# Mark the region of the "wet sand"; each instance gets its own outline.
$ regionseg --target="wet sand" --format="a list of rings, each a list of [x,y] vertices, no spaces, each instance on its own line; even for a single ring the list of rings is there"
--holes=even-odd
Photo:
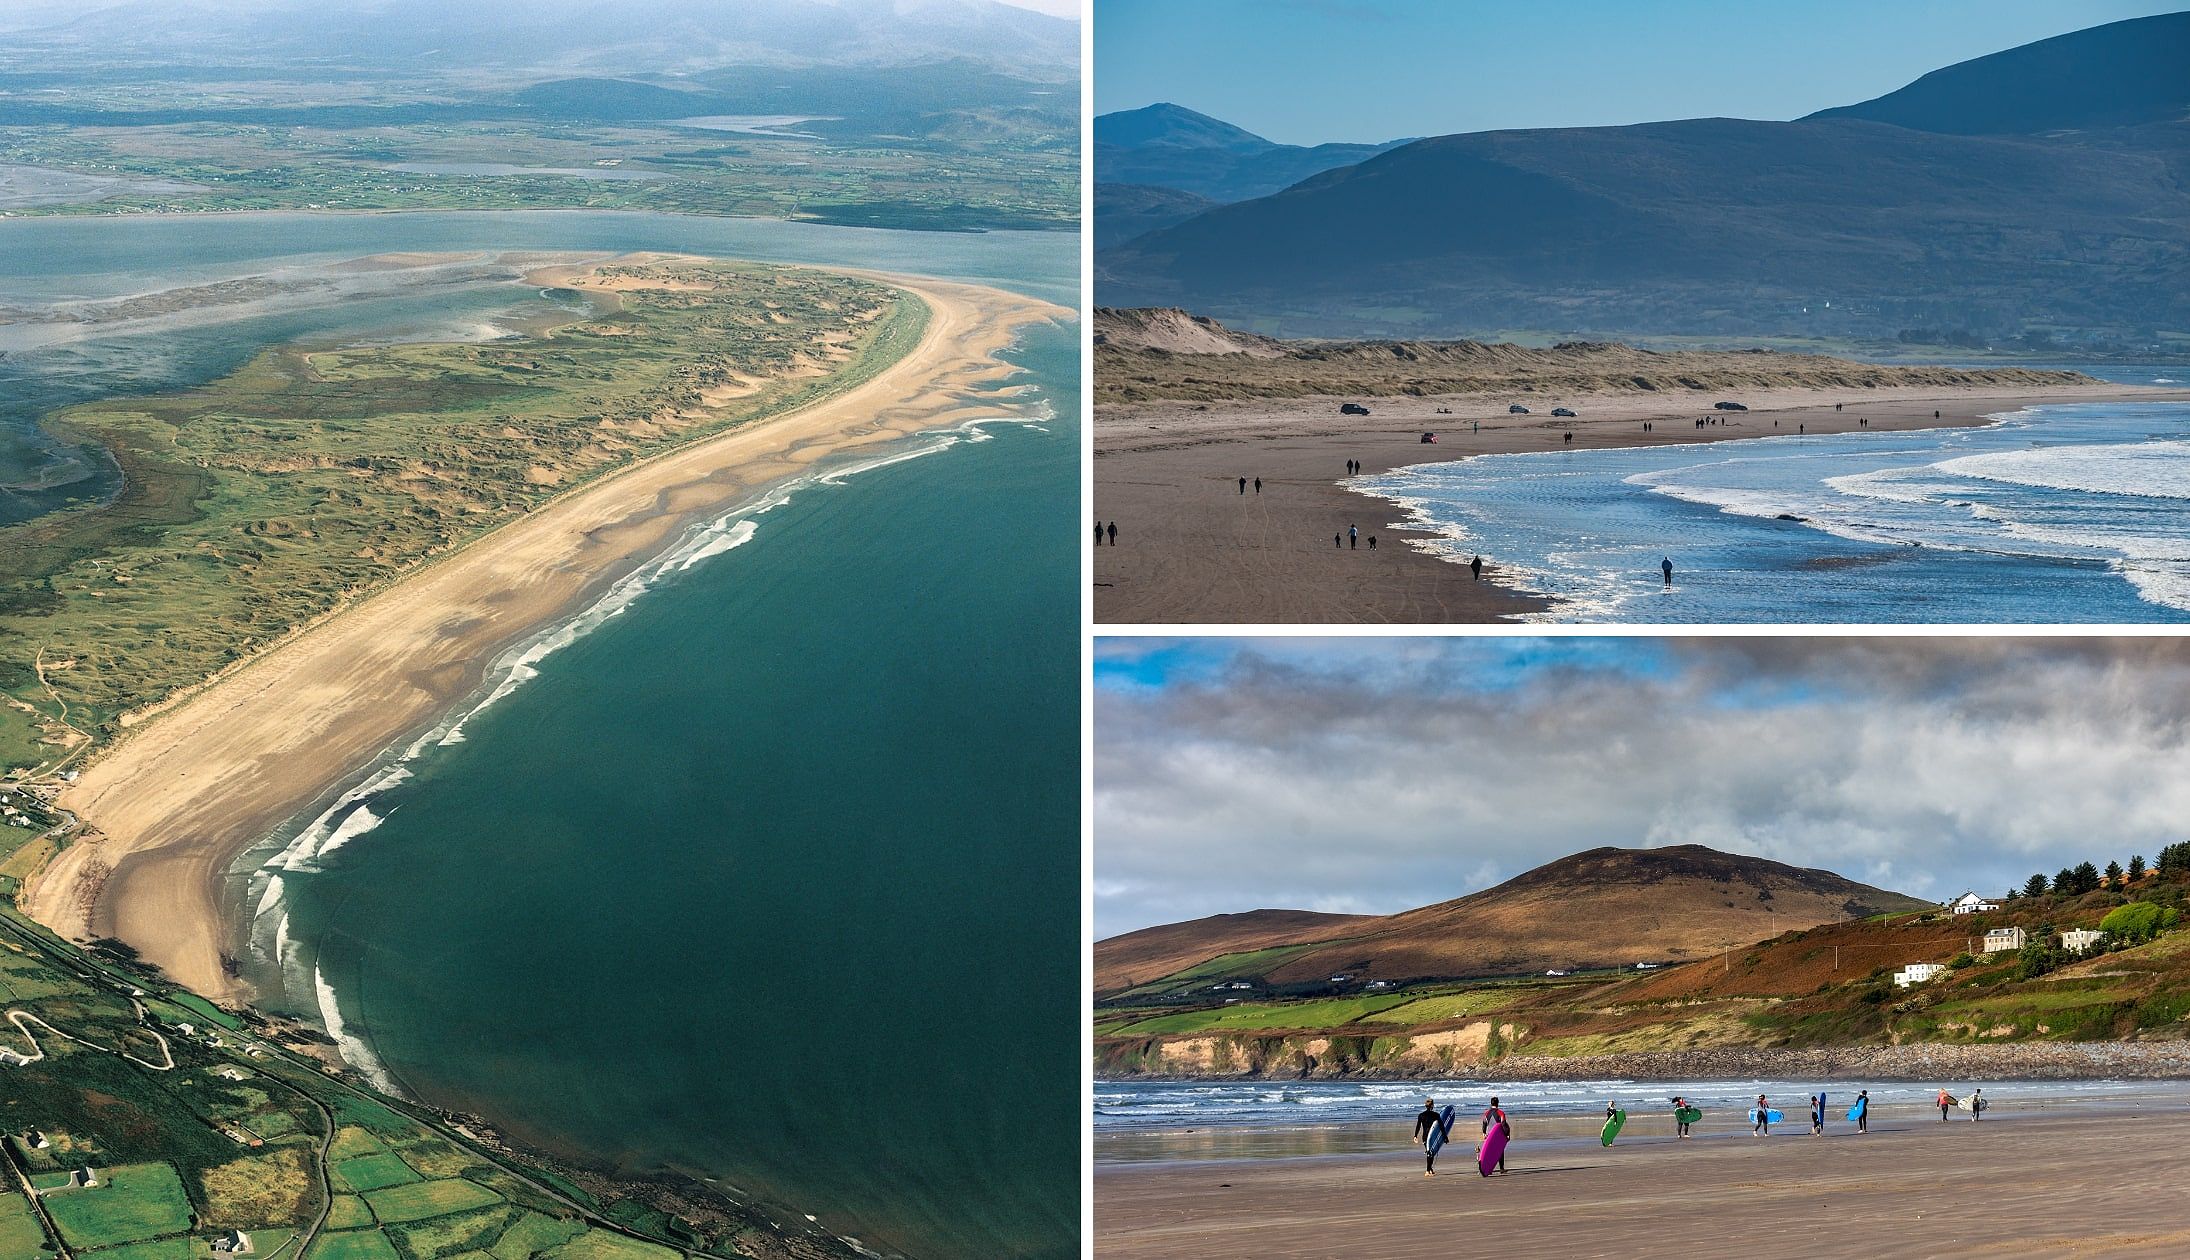
[[[1806,1123],[1780,1126],[1768,1140],[1738,1134],[1685,1141],[1634,1132],[1658,1117],[1631,1120],[1630,1135],[1609,1149],[1584,1141],[1529,1144],[1521,1116],[1506,1176],[1484,1179],[1472,1165],[1474,1134],[1457,1133],[1435,1179],[1422,1176],[1419,1150],[1395,1140],[1391,1154],[1144,1165],[1098,1165],[1095,1175],[1095,1252],[1101,1258],[1192,1256],[1197,1260],[1287,1257],[1618,1256],[1738,1257],[1955,1256],[2180,1256],[2190,1247],[2190,1222],[2181,1210],[2181,1148],[2190,1138],[2190,1108],[2165,1111],[1993,1118],[1982,1124],[1917,1115],[1882,1117],[1864,1137],[1837,1120],[1826,1138],[1809,1137]]]
[[[1435,536],[1393,526],[1404,517],[1397,505],[1343,488],[1347,459],[1359,460],[1365,473],[1484,454],[1719,441],[1782,434],[1906,429],[1983,423],[1983,417],[2027,405],[2117,400],[2160,401],[2190,394],[2109,384],[2078,390],[1958,390],[1946,388],[1748,391],[1745,413],[1710,413],[1710,398],[1667,399],[1646,393],[1576,401],[1579,418],[1507,415],[1508,398],[1480,395],[1368,400],[1369,417],[1340,416],[1335,398],[1206,405],[1160,403],[1104,407],[1095,423],[1094,517],[1118,525],[1118,545],[1094,551],[1094,604],[1097,623],[1419,623],[1500,621],[1544,610],[1545,600],[1498,583],[1497,556],[1486,556],[1485,580],[1414,545]],[[1332,544],[1350,526],[1359,527],[1358,549]],[[1698,430],[1693,421],[1707,413],[1722,422]],[[1419,441],[1425,430],[1438,434],[1435,445]]]
[[[969,392],[1014,370],[997,357],[1023,325],[1069,315],[1055,305],[990,288],[855,271],[912,292],[932,308],[927,330],[912,352],[871,380],[813,406],[707,437],[574,490],[269,648],[145,721],[90,763],[58,800],[88,826],[26,889],[21,904],[38,920],[68,938],[119,937],[188,988],[226,1002],[249,998],[224,957],[234,930],[220,910],[224,873],[243,851],[471,693],[501,651],[573,613],[699,520],[717,516],[807,472],[821,459],[997,412],[1011,405],[1009,390],[975,397]],[[537,273],[538,279],[568,282],[569,273]]]

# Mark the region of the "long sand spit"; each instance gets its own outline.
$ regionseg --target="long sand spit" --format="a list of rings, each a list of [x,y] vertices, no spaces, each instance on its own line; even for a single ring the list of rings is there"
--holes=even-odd
[[[85,831],[24,891],[23,906],[38,920],[66,937],[119,937],[181,984],[217,1000],[240,1003],[251,996],[223,957],[234,930],[220,910],[223,877],[242,852],[474,690],[501,651],[581,608],[595,593],[671,543],[692,523],[733,510],[839,454],[992,415],[1010,407],[1008,394],[977,400],[970,391],[1014,370],[997,356],[1025,325],[1070,316],[1062,307],[998,289],[842,268],[912,293],[931,308],[927,328],[912,352],[868,381],[809,407],[692,442],[572,491],[294,634],[136,726],[83,770],[59,801],[82,818]],[[570,283],[585,268],[553,268],[527,277],[540,284]]]
[[[1677,1142],[1662,1116],[1635,1113],[1626,1137],[1609,1149],[1583,1139],[1531,1144],[1519,1115],[1506,1175],[1484,1179],[1471,1163],[1477,1123],[1464,1116],[1435,1178],[1425,1178],[1404,1117],[1393,1123],[1392,1154],[1098,1166],[1095,1175],[1095,1251],[1106,1260],[1190,1256],[1203,1260],[1291,1257],[1622,1256],[1712,1257],[1971,1256],[2180,1256],[2190,1250],[2190,1228],[2181,1209],[2181,1148],[2190,1141],[2190,1110],[2175,1102],[2147,1113],[2113,1111],[1940,1123],[1935,1115],[1898,1113],[1874,1120],[1870,1134],[1854,1135],[1836,1098],[1828,1137],[1811,1137],[1796,1098],[1786,1108],[1790,1122],[1762,1140],[1740,1133]]]

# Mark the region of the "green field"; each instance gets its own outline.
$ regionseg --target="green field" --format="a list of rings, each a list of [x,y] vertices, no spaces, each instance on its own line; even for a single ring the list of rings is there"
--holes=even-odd
[[[384,1224],[412,1222],[472,1209],[499,1202],[501,1197],[481,1186],[462,1179],[445,1179],[398,1186],[366,1193],[364,1197],[378,1219]]]
[[[374,1191],[420,1181],[420,1176],[395,1154],[385,1153],[361,1156],[333,1163],[330,1168],[334,1183],[338,1188],[360,1192]]]
[[[304,1260],[401,1260],[393,1245],[378,1231],[323,1233],[313,1244]]]
[[[113,501],[0,528],[0,694],[0,726],[43,727],[37,758],[51,763],[75,743],[110,739],[122,714],[204,679],[309,620],[381,586],[579,484],[709,434],[792,410],[856,385],[905,355],[926,327],[927,307],[916,298],[868,280],[806,269],[723,263],[659,263],[608,267],[604,279],[636,289],[594,293],[591,313],[531,338],[484,343],[272,348],[202,389],[76,405],[48,419],[55,431],[105,446],[124,470],[124,488]]]
[[[1361,1017],[1361,1022],[1400,1025],[1418,1025],[1482,1014],[1510,1004],[1514,998],[1510,990],[1489,989],[1439,995],[1408,1002]]]
[[[99,1169],[99,1186],[58,1191],[45,1195],[45,1208],[67,1244],[75,1248],[92,1249],[181,1233],[191,1228],[192,1216],[189,1199],[174,1168],[164,1163],[147,1163]]]
[[[1411,1001],[1409,995],[1391,994],[1317,1000],[1289,1003],[1256,1002],[1141,1019],[1119,1030],[1117,1035],[1130,1036],[1159,1035],[1226,1030],[1270,1028],[1324,1029],[1339,1027]]]
[[[26,1260],[51,1253],[50,1243],[34,1215],[27,1199],[20,1193],[9,1191],[0,1194],[0,1256],[20,1257]]]

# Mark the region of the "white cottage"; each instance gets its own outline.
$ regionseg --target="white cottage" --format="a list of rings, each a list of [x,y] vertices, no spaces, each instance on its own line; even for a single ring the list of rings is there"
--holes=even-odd
[[[2019,950],[2027,943],[2027,936],[2024,929],[2017,927],[2000,927],[1988,930],[1983,937],[1982,952],[1986,954]]]
[[[1998,910],[2000,905],[1981,896],[1973,891],[1969,891],[1948,904],[1952,914],[1961,915]]]
[[[2098,946],[2105,938],[2107,934],[2102,931],[2087,929],[2074,929],[2063,931],[2060,935],[2062,948],[2070,953],[2082,954]]]
[[[1912,963],[1893,975],[1894,983],[1899,987],[1905,988],[1927,982],[1947,969],[1943,964],[1929,963]]]

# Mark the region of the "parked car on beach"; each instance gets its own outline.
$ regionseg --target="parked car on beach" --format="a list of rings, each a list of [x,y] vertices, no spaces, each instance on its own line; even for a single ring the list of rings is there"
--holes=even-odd
[[[1365,416],[1370,414],[1370,410],[1364,405],[1353,403],[1347,403],[1341,405],[1340,414]]]
[[[1570,409],[1562,407],[1553,409],[1551,414],[1555,417],[1561,417],[1572,418],[1576,417],[1577,413]]]
[[[1743,404],[1731,401],[1721,401],[1713,404],[1714,409],[1724,411],[1746,411],[1747,407]]]
[[[1519,404],[1513,404],[1509,406],[1509,414],[1526,415],[1531,413],[1529,408]]]

